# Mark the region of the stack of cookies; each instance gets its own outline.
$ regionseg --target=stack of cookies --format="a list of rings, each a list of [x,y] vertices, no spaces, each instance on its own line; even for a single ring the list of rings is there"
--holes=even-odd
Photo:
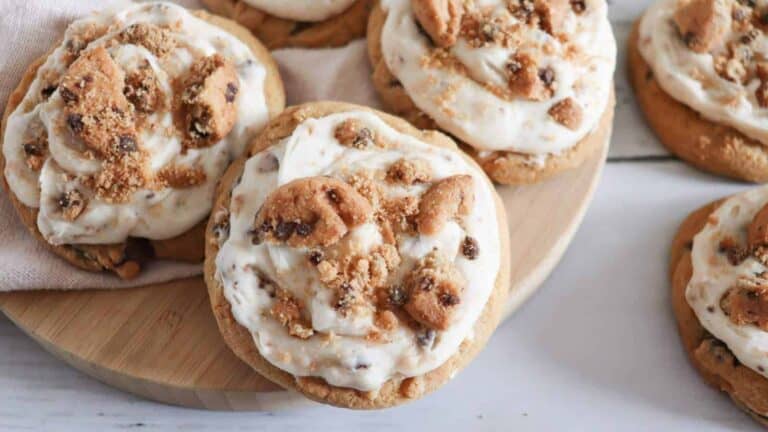
[[[233,352],[262,376],[319,402],[350,408],[385,408],[418,398],[442,386],[476,356],[498,325],[509,289],[510,245],[505,209],[493,184],[522,185],[539,182],[576,167],[604,148],[610,134],[614,103],[613,80],[616,50],[604,0],[326,0],[205,0],[211,10],[227,18],[166,3],[139,3],[121,10],[100,12],[71,23],[61,43],[30,67],[9,100],[2,123],[2,162],[5,186],[17,212],[34,236],[77,268],[134,279],[148,262],[163,258],[205,263],[205,279],[220,332]],[[338,46],[367,35],[374,84],[389,114],[347,103],[320,101],[287,108],[281,77],[267,48]]]

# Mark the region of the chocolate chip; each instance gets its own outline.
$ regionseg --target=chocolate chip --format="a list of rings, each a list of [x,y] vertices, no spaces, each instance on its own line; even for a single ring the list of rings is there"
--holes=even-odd
[[[70,129],[76,134],[82,132],[83,128],[84,128],[84,124],[82,120],[82,115],[74,113],[67,116],[67,123]]]
[[[280,241],[285,241],[289,239],[293,234],[296,231],[297,225],[295,222],[280,221],[277,225],[274,232],[275,237]]]
[[[398,285],[394,285],[389,288],[388,296],[388,300],[391,305],[396,307],[403,306],[407,301],[407,294],[402,286]]]
[[[217,240],[221,242],[229,237],[230,231],[230,227],[229,222],[225,220],[213,226],[213,232]]]
[[[369,145],[373,144],[373,134],[369,128],[363,128],[359,130],[352,143],[352,147],[359,149],[366,149]]]
[[[586,9],[586,1],[584,0],[571,0],[570,2],[572,10],[576,13],[579,14],[583,13]]]
[[[329,200],[333,202],[338,204],[340,202],[340,198],[337,191],[333,189],[327,191],[327,195]]]
[[[767,12],[762,15],[760,21],[761,19],[762,24],[768,25],[768,12]]]
[[[461,251],[464,256],[470,260],[474,260],[478,257],[479,253],[479,246],[477,241],[474,237],[467,236],[464,240],[461,247]]]
[[[67,104],[69,104],[77,102],[78,98],[76,94],[69,89],[65,87],[61,87],[59,91],[60,94],[63,101]]]
[[[427,329],[420,332],[416,335],[417,342],[419,346],[426,349],[431,348],[434,343],[436,336],[435,330],[431,329]]]
[[[522,69],[522,65],[518,60],[512,59],[506,64],[506,68],[511,74],[515,74],[521,71]]]
[[[313,226],[309,224],[301,222],[296,224],[296,234],[297,234],[302,237],[306,237],[311,234],[313,230]]]
[[[369,364],[359,363],[361,364],[357,364],[355,367],[356,370],[367,369],[371,366]]]
[[[34,143],[29,142],[23,144],[23,149],[24,153],[28,156],[42,156],[43,153],[42,149],[39,145]]]
[[[291,30],[290,34],[293,36],[298,34],[310,28],[315,24],[311,22],[305,22],[297,21]]]
[[[41,90],[41,95],[46,99],[47,99],[54,93],[58,86],[54,85],[50,85],[45,87]]]
[[[492,42],[495,38],[499,31],[498,25],[492,22],[487,22],[482,24],[481,29],[481,34],[484,38],[486,42]]]
[[[315,251],[311,251],[309,255],[309,259],[310,263],[316,266],[320,264],[322,261],[324,257],[324,255],[322,251],[314,250]]]
[[[547,87],[551,86],[554,83],[555,79],[555,74],[554,70],[550,67],[546,67],[548,68],[544,68],[539,71],[539,77],[542,81]]]
[[[119,152],[124,153],[131,153],[137,151],[137,144],[134,136],[128,135],[120,135],[118,141],[118,145],[117,147]]]
[[[698,43],[698,40],[694,32],[688,32],[683,36],[683,40],[687,47],[692,47]]]
[[[713,313],[715,312],[715,310],[714,306],[708,306],[707,309],[708,312]]]
[[[190,124],[189,131],[190,134],[193,138],[204,139],[208,138],[210,136],[210,132],[206,128],[204,120],[198,119],[193,119]]]
[[[765,372],[765,370],[763,366],[758,365],[757,367],[758,371],[763,372]]]
[[[239,89],[235,83],[229,82],[231,83],[228,83],[226,88],[225,97],[226,102],[230,103],[234,102],[235,99]]]
[[[451,307],[456,305],[460,303],[460,299],[459,297],[449,293],[441,293],[439,296],[439,300],[441,304],[442,305],[446,307]]]

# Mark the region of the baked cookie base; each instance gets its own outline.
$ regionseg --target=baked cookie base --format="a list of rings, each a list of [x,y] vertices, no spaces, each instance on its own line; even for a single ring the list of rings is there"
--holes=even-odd
[[[205,219],[186,232],[174,238],[163,240],[130,239],[123,243],[104,245],[53,245],[47,242],[37,228],[38,209],[25,206],[10,189],[4,175],[2,175],[2,186],[24,224],[35,238],[43,243],[55,254],[77,267],[92,272],[109,271],[123,278],[130,278],[138,274],[133,271],[126,271],[130,267],[143,264],[154,259],[165,259],[192,262],[202,262],[204,258]],[[196,16],[236,36],[250,48],[258,60],[265,65],[267,72],[265,83],[265,99],[271,118],[278,114],[285,106],[285,94],[277,66],[267,49],[247,30],[233,21],[209,14],[203,11],[195,11]],[[48,53],[31,64],[23,76],[19,84],[9,97],[4,113],[0,130],[0,147],[4,137],[8,117],[22,101],[35,78],[37,71],[46,61]],[[0,173],[5,171],[5,159],[0,151]]]
[[[611,132],[615,105],[615,96],[612,90],[608,105],[597,127],[573,147],[557,155],[549,155],[543,164],[532,163],[530,156],[520,153],[495,151],[483,156],[468,144],[460,143],[461,148],[478,162],[492,180],[500,184],[509,185],[523,185],[541,182],[551,178],[565,171],[578,167],[602,147]],[[372,79],[376,90],[380,98],[389,111],[404,118],[420,129],[440,129],[436,122],[416,106],[399,81],[392,73],[385,61],[381,47],[381,39],[386,17],[384,10],[377,4],[373,9],[368,24],[368,50],[369,58],[374,70]]]
[[[768,379],[739,363],[724,344],[715,338],[704,329],[685,299],[686,288],[692,276],[691,246],[694,238],[704,227],[713,211],[717,209],[723,201],[716,201],[701,208],[689,215],[681,225],[672,243],[670,259],[670,276],[672,288],[672,304],[680,336],[685,350],[691,362],[707,383],[714,388],[728,394],[737,406],[768,427]]]
[[[704,118],[697,112],[674,99],[661,88],[650,67],[643,58],[639,50],[639,19],[635,24],[628,40],[628,74],[638,102],[649,124],[663,145],[676,156],[702,171],[739,180],[762,183],[768,181],[768,147],[746,136],[732,127],[715,123]]]
[[[220,330],[229,347],[244,361],[265,377],[287,389],[298,391],[310,399],[327,404],[354,409],[374,409],[390,407],[418,398],[437,389],[450,380],[453,375],[465,367],[483,348],[500,321],[510,285],[509,266],[503,264],[509,262],[509,238],[504,207],[499,196],[495,194],[496,206],[501,242],[501,265],[494,289],[491,294],[480,319],[475,323],[473,340],[463,342],[458,351],[443,365],[428,373],[414,378],[389,380],[376,392],[361,392],[353,389],[336,387],[328,384],[322,379],[313,377],[305,378],[296,377],[274,366],[261,356],[254,343],[250,331],[238,323],[232,315],[231,306],[224,296],[223,287],[217,277],[215,262],[219,247],[213,236],[214,222],[210,220],[208,229],[210,241],[206,243],[205,277],[213,310]],[[322,117],[333,113],[354,110],[365,110],[375,113],[392,127],[436,146],[455,148],[452,142],[439,132],[431,131],[421,132],[403,120],[359,106],[332,102],[318,102],[290,108],[280,115],[254,143],[247,157],[239,159],[229,170],[220,183],[213,212],[227,208],[230,200],[232,183],[239,177],[247,158],[275,144],[282,138],[290,135],[296,127],[306,119]],[[404,383],[411,388],[406,393],[401,387]]]
[[[359,0],[339,15],[320,22],[301,22],[279,18],[257,9],[240,0],[202,0],[203,4],[213,12],[231,19],[239,23],[250,30],[270,49],[293,47],[318,48],[342,46],[355,39],[365,37],[366,25],[373,0]]]

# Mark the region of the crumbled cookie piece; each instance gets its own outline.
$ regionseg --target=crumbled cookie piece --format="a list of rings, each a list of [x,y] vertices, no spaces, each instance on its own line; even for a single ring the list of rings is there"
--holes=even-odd
[[[174,165],[168,165],[160,169],[156,176],[156,180],[158,186],[169,187],[176,189],[180,189],[189,188],[201,185],[207,180],[207,176],[203,168],[199,166],[193,167]]]
[[[57,203],[62,212],[62,217],[68,221],[75,221],[84,211],[87,204],[85,199],[82,193],[75,189],[64,193],[59,197]]]
[[[347,119],[337,126],[335,130],[334,135],[341,145],[358,149],[364,149],[375,144],[375,140],[374,134],[369,128],[362,126],[358,120],[354,119]]]
[[[721,299],[720,306],[732,322],[737,325],[754,325],[765,331],[768,331],[768,285],[761,285],[755,281],[751,281],[742,279],[738,281],[736,285],[728,290]]]
[[[444,48],[453,46],[456,42],[460,28],[464,9],[461,0],[412,0],[412,10],[418,22],[436,46]]]
[[[525,53],[516,53],[505,66],[509,74],[508,83],[508,87],[513,96],[520,97],[530,100],[540,101],[551,98],[554,92],[553,86],[555,81],[554,71],[550,68],[546,68],[540,69],[537,62],[533,56]]]
[[[723,238],[719,245],[719,252],[725,254],[731,265],[740,265],[749,255],[749,251],[747,248],[743,247],[734,239],[730,237]]]
[[[475,260],[479,256],[480,250],[478,242],[474,237],[466,236],[463,241],[461,245],[461,252],[463,256],[470,260]]]
[[[63,57],[63,60],[66,65],[69,65],[77,59],[82,51],[93,41],[102,36],[106,33],[107,29],[102,26],[98,26],[94,24],[89,24],[89,25],[79,28],[79,31],[73,34],[64,44],[66,50]]]
[[[419,233],[426,235],[433,235],[439,233],[447,222],[452,219],[469,214],[474,203],[473,180],[470,175],[456,175],[439,181],[434,184],[423,194],[419,207],[419,213],[416,219]]]
[[[754,257],[765,265],[768,265],[768,205],[765,205],[756,213],[747,229],[747,239],[748,243],[747,248],[749,250],[744,252],[745,255],[751,253]]]
[[[582,108],[571,98],[569,97],[554,104],[548,111],[548,113],[555,121],[569,129],[573,130],[577,130],[581,124],[583,116]]]
[[[414,399],[423,393],[423,387],[424,389],[423,380],[419,377],[413,377],[404,379],[400,385],[399,391],[402,396],[410,399]]]
[[[290,293],[282,289],[277,289],[276,296],[276,300],[270,310],[270,314],[282,325],[287,328],[290,335],[302,339],[309,339],[314,333],[313,329],[303,321],[301,313],[301,305],[298,300],[293,297]]]
[[[22,149],[24,153],[26,165],[33,171],[39,171],[42,167],[47,158],[48,150],[47,130],[40,124],[32,123],[35,126],[31,126],[25,135],[25,139],[22,145]]]
[[[405,280],[405,287],[408,298],[404,306],[405,311],[418,322],[428,328],[438,330],[445,330],[451,323],[455,306],[461,302],[461,296],[465,283],[463,277],[456,268],[437,251],[433,251],[420,260],[416,267],[409,273]]]
[[[586,11],[587,7],[586,0],[570,0],[571,9],[572,9],[574,13],[579,14],[581,14]]]
[[[417,232],[417,222],[416,218],[419,213],[419,200],[417,196],[410,195],[400,197],[387,199],[383,203],[378,215],[382,220],[388,222],[388,227],[392,229],[396,233],[403,233],[411,235]]]
[[[142,46],[153,54],[158,57],[163,57],[172,51],[176,45],[176,41],[169,30],[149,23],[137,23],[129,26],[119,33],[117,37],[120,42]]]
[[[708,52],[722,44],[731,26],[731,12],[729,8],[729,2],[725,0],[681,0],[674,15],[674,21],[683,40],[688,47],[695,52],[701,53]]]
[[[163,100],[163,93],[156,76],[149,63],[145,60],[140,67],[126,76],[123,92],[128,100],[132,103],[137,112],[146,114],[155,112],[162,106]]]
[[[760,107],[764,108],[768,108],[768,63],[764,62],[759,62],[756,67],[756,74],[759,80],[760,80],[760,84],[756,91],[755,95],[757,100]]]
[[[265,240],[273,242],[284,242],[293,247],[327,247],[337,242],[351,229],[369,220],[373,211],[368,201],[346,183],[329,177],[310,177],[296,180],[280,187],[268,196],[256,218],[253,231],[253,241],[257,244]]]
[[[534,9],[541,19],[539,24],[543,30],[550,34],[554,34],[557,29],[561,29],[569,10],[571,9],[570,0],[535,0]]]
[[[239,79],[234,65],[218,53],[211,56],[201,58],[194,62],[181,83],[179,109],[183,114],[183,125],[188,138],[185,142],[186,146],[192,148],[206,147],[217,142],[227,135],[235,124],[237,115],[236,104],[236,99],[239,92]]]
[[[391,183],[405,185],[409,186],[418,183],[425,183],[431,181],[431,167],[426,161],[419,159],[409,160],[402,158],[390,165],[386,172],[386,180]]]

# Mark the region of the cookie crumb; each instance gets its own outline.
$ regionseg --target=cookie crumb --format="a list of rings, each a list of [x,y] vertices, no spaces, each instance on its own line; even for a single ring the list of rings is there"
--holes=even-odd
[[[62,194],[58,199],[57,203],[62,212],[62,217],[66,220],[71,222],[77,219],[84,211],[86,207],[86,202],[82,193],[77,190],[72,190]]]
[[[368,127],[363,127],[359,121],[354,119],[347,119],[337,126],[334,133],[335,138],[341,145],[361,150],[373,145],[375,141],[373,132]]]
[[[409,160],[401,158],[388,167],[386,174],[386,180],[390,183],[394,184],[411,185],[419,183],[425,183],[431,181],[431,168],[427,162],[419,159]]]
[[[581,124],[583,115],[582,108],[570,97],[556,103],[549,109],[548,113],[555,121],[571,130],[577,130]]]

